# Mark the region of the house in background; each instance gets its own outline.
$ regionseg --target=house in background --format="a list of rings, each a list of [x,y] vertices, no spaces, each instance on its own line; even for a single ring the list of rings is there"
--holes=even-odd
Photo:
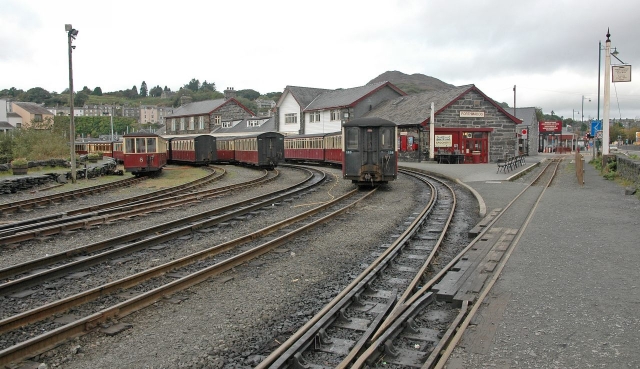
[[[32,123],[37,128],[48,128],[52,126],[54,117],[53,113],[39,104],[26,102],[12,102],[12,111],[21,117],[20,128],[28,128],[32,126]]]
[[[384,101],[407,95],[404,92],[389,82],[381,82],[353,88],[331,90],[291,86],[287,86],[277,104],[276,125],[278,132],[285,134],[308,134],[336,132],[341,130],[342,123],[362,116],[379,104]]]
[[[195,102],[186,102],[170,114],[165,117],[165,131],[167,135],[190,134],[200,134],[209,133],[221,127],[228,128],[232,126],[233,122],[253,117],[254,113],[225,91],[226,97],[222,99],[210,100]]]

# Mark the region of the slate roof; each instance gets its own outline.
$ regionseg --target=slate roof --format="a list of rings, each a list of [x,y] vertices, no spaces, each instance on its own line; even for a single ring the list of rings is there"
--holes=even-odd
[[[506,111],[493,100],[480,91],[475,85],[465,85],[453,88],[426,92],[418,94],[399,97],[395,99],[384,101],[372,110],[363,115],[366,117],[379,117],[393,121],[399,125],[408,125],[425,124],[429,122],[430,118],[430,106],[433,101],[436,116],[464,95],[471,91],[477,92],[513,121],[518,124],[522,122]]]
[[[284,91],[288,90],[294,98],[303,109],[309,105],[316,97],[325,92],[333,91],[327,89],[313,88],[294,86],[286,86]],[[285,96],[284,92],[281,99]]]
[[[518,119],[522,120],[525,126],[529,126],[534,125],[537,121],[536,112],[536,108],[534,107],[528,107],[524,108],[516,108],[515,115]],[[511,110],[512,111],[514,110],[512,109],[508,109],[507,111]]]
[[[303,111],[309,111],[333,108],[352,107],[363,98],[387,86],[388,86],[396,91],[401,95],[406,95],[404,92],[396,87],[388,81],[385,81],[363,86],[345,89],[326,91],[315,98]]]
[[[276,132],[275,116],[270,117],[255,117],[243,119],[232,127],[224,128],[220,127],[216,129],[211,132],[213,134],[231,134],[235,133],[242,134],[258,133],[267,132]],[[250,120],[256,120],[261,121],[262,125],[255,127],[247,127],[247,122]]]
[[[12,126],[12,125],[5,121],[0,121],[0,129],[4,130],[9,129],[13,129],[16,128]]]
[[[176,109],[174,109],[172,114],[165,116],[165,119],[169,118],[191,116],[197,115],[210,114],[224,105],[232,101],[252,115],[255,114],[252,112],[239,102],[233,98],[230,99],[223,99],[207,100],[203,101],[193,102],[183,105]]]
[[[14,105],[15,104],[31,114],[38,114],[53,115],[53,113],[47,109],[38,104],[34,103],[24,102],[14,102]]]

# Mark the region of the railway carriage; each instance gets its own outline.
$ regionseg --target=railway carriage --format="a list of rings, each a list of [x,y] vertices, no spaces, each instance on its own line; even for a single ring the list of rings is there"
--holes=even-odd
[[[284,160],[284,136],[276,132],[265,132],[262,133],[239,137],[234,138],[235,162],[248,165],[271,169],[277,166],[280,161]]]
[[[235,163],[235,137],[228,136],[226,137],[216,137],[217,162]]]
[[[182,163],[198,165],[206,165],[215,162],[217,159],[216,138],[207,134],[202,135],[177,137],[173,137],[168,140],[168,162],[173,163]]]
[[[105,156],[113,157],[113,142],[107,141],[98,140],[96,141],[84,141],[75,143],[75,153],[79,155],[85,155],[95,153],[101,153]]]
[[[342,164],[342,149],[341,132],[334,132],[332,133],[325,133],[287,136],[284,138],[285,144],[285,160],[291,162],[300,162],[304,161],[309,162],[329,163],[338,164]]]
[[[113,147],[112,151],[113,157],[117,163],[123,163],[124,161],[123,142],[119,141],[115,142],[113,142]]]
[[[393,122],[380,118],[358,118],[345,123],[342,128],[343,144],[343,161],[342,165],[343,177],[359,185],[370,185],[383,184],[396,179],[398,166],[397,143],[397,125]]]
[[[167,140],[159,135],[151,133],[144,133],[139,132],[123,135],[123,141],[124,165],[125,171],[138,175],[150,173],[158,173],[167,163]]]

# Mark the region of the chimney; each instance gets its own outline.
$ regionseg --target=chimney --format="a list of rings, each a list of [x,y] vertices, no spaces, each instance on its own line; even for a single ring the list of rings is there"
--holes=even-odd
[[[236,98],[236,92],[233,87],[226,87],[228,88],[224,90],[225,99],[227,100],[232,98]]]
[[[192,102],[192,98],[191,96],[183,95],[185,96],[181,96],[180,99],[181,106],[188,104]]]

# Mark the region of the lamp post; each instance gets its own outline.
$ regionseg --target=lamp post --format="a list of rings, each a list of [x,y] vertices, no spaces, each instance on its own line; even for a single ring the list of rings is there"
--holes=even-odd
[[[605,43],[605,66],[604,95],[603,116],[602,131],[603,129],[602,142],[602,155],[609,155],[609,122],[610,100],[610,85],[611,49],[610,33],[609,28],[606,35],[607,39]]]
[[[575,123],[575,113],[581,114],[580,113],[580,112],[574,109],[572,109],[572,120],[574,125]]]
[[[76,47],[72,46],[72,42],[76,37],[78,33],[78,30],[74,29],[71,24],[65,24],[65,30],[68,34],[68,48],[69,70],[69,83],[70,105],[70,143],[71,175],[72,183],[76,184],[76,169],[75,146],[75,134],[74,111],[73,88],[72,54],[72,50]]]
[[[113,122],[114,108],[115,110],[114,105],[112,105],[110,110],[110,118],[111,136],[111,142],[115,141],[114,140],[114,129]],[[103,115],[109,114],[106,110],[103,113]]]
[[[586,96],[582,95],[582,114],[581,123],[584,123],[584,100],[587,99],[589,103],[590,101],[591,103],[591,98],[586,98],[584,97]]]

